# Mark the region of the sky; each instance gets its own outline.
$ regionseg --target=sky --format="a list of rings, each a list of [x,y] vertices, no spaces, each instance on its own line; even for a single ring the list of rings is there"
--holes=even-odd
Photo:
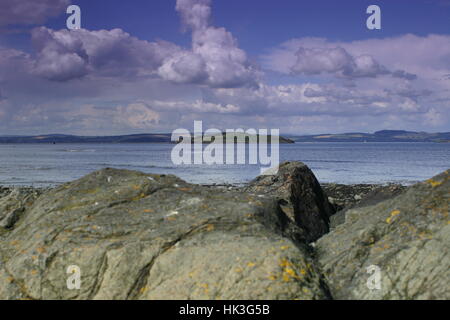
[[[372,132],[385,129],[397,129],[434,132],[450,131],[450,0],[277,0],[20,0],[0,0],[0,135],[26,135],[59,133],[82,135],[101,135],[170,132],[178,128],[193,129],[194,120],[202,120],[204,128],[233,129],[241,128],[276,129],[285,134],[308,134],[354,132]],[[68,30],[66,8],[73,3],[81,8],[81,30]],[[365,22],[371,15],[365,12],[369,5],[378,5],[381,11],[381,29],[369,30]]]

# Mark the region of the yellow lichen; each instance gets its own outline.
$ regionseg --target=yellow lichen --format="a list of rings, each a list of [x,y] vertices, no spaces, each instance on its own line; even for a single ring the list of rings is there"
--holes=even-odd
[[[148,292],[148,287],[142,287],[140,290],[140,294],[144,294],[147,290]]]
[[[286,259],[281,259],[280,263],[280,267],[283,269],[283,273],[282,277],[283,281],[287,282],[288,281],[292,278],[295,279],[300,279],[300,277],[295,271],[291,262]]]
[[[286,273],[292,277],[297,277],[297,276],[294,270],[290,268],[286,268],[285,271]]]
[[[400,210],[393,210],[390,215],[391,216],[387,218],[386,221],[389,225],[390,224],[393,218],[394,217],[398,215],[399,213],[400,215]]]
[[[432,179],[429,179],[425,181],[430,184],[433,188],[438,186],[442,184],[444,182],[440,181],[436,181]]]
[[[284,282],[289,282],[290,280],[290,279],[289,275],[285,274],[283,274],[282,278]]]

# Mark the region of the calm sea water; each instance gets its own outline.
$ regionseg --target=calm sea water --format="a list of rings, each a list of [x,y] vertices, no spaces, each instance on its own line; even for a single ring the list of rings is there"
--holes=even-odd
[[[175,174],[187,181],[195,183],[245,183],[259,175],[259,165],[201,165],[179,166],[173,165],[170,156],[173,145],[167,144],[64,144],[50,145],[28,144],[0,145],[0,185],[18,185],[49,186],[73,180],[93,171],[106,167],[137,170],[149,173]],[[280,145],[280,160],[299,160],[309,165],[321,182],[331,182],[348,184],[357,183],[384,183],[393,182],[409,184],[429,178],[449,168],[450,164],[450,144],[439,143],[301,143]]]

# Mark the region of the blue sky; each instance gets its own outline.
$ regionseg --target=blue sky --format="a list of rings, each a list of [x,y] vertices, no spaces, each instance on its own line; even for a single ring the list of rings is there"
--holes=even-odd
[[[370,38],[395,36],[410,33],[424,36],[430,33],[447,34],[450,27],[450,2],[435,0],[386,0],[382,1],[364,0],[347,0],[343,1],[323,0],[283,0],[279,1],[269,0],[218,0],[213,3],[212,17],[216,25],[225,27],[238,39],[240,46],[252,55],[257,55],[263,50],[293,38],[306,37],[325,37],[332,40],[359,40]],[[176,0],[136,0],[128,1],[106,0],[79,0],[71,2],[82,7],[83,19],[83,27],[91,30],[121,28],[139,38],[151,41],[158,39],[168,39],[182,45],[190,45],[190,35],[181,33],[182,27],[178,15],[174,9]],[[371,31],[365,27],[366,9],[370,4],[378,4],[382,9],[383,30]],[[56,30],[65,27],[66,15],[62,15],[51,19],[45,25]]]
[[[207,125],[222,128],[252,127],[277,128],[286,133],[310,133],[356,131],[372,131],[389,128],[434,131],[449,131],[450,75],[450,0],[391,0],[377,1],[355,0],[338,1],[260,0],[138,0],[128,1],[106,0],[23,0],[19,8],[14,0],[4,0],[0,7],[0,134],[60,133],[113,134],[171,131],[179,127],[191,128],[194,120],[203,120]],[[82,14],[82,30],[67,31],[65,10],[70,3],[80,6]],[[381,7],[381,30],[367,30],[365,9],[373,3]]]

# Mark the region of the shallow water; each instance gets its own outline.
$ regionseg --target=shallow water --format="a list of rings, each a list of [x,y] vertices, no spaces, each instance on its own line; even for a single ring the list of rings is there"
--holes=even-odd
[[[197,183],[244,183],[256,177],[260,171],[260,165],[189,165],[177,166],[172,163],[170,153],[174,145],[170,144],[61,144],[57,145],[37,144],[0,144],[0,185],[18,185],[49,186],[73,180],[93,171],[106,167],[136,170],[152,173],[174,174],[190,182]],[[320,182],[331,182],[348,184],[359,183],[385,183],[392,182],[409,184],[429,178],[449,168],[450,164],[450,144],[439,143],[301,143],[280,145],[280,160],[300,160],[307,164],[314,172]]]

